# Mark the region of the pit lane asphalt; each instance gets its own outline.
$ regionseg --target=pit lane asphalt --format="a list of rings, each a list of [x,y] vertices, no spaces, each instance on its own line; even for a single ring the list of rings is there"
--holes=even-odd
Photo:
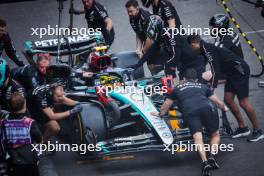
[[[154,176],[159,175],[170,176],[174,175],[189,176],[193,176],[200,175],[200,161],[197,153],[192,152],[182,153],[175,155],[163,152],[148,152],[135,154],[134,159],[130,160],[112,161],[98,162],[94,164],[84,164],[80,165],[76,164],[77,156],[75,153],[58,152],[55,156],[42,159],[41,170],[43,176],[59,175],[64,176],[111,175],[130,176],[134,175],[143,176],[150,175]],[[54,0],[36,0],[38,1],[4,4],[0,4],[0,17],[6,19],[8,23],[8,30],[20,55],[23,48],[23,42],[27,40],[33,40],[40,39],[36,36],[31,36],[31,27],[45,27],[49,24],[55,26],[58,20],[57,2]],[[234,152],[223,152],[219,154],[218,159],[221,169],[213,172],[213,175],[222,176],[264,176],[264,169],[263,165],[264,161],[264,140],[254,143],[247,143],[245,139],[238,139],[234,140],[226,139],[222,141],[227,144],[234,144],[235,148]],[[115,52],[135,49],[135,36],[128,22],[128,17],[124,7],[126,0],[97,0],[104,4],[113,20],[116,32],[116,38],[110,52]],[[208,19],[214,14],[223,12],[222,7],[217,5],[214,0],[171,0],[177,9],[182,21],[185,26],[190,25],[193,27],[207,27]],[[264,128],[264,88],[257,88],[257,81],[264,80],[263,76],[259,78],[251,78],[250,83],[250,97],[257,114],[262,127]],[[252,6],[237,0],[233,0],[234,5],[256,30],[264,30],[264,20],[260,15],[260,9],[256,9]],[[260,71],[260,66],[254,55],[242,39],[245,57],[251,68],[251,73],[256,73]],[[263,38],[254,33],[247,35],[263,56],[264,45]],[[67,27],[69,24],[69,18],[68,14],[69,0],[63,4],[65,8],[63,11],[62,26]],[[231,7],[231,11],[237,19],[243,31],[253,31],[240,17]],[[86,23],[83,16],[74,16],[74,27],[86,27]],[[219,86],[216,92],[221,97],[223,97],[223,86]],[[234,129],[237,126],[230,112],[228,115]],[[81,8],[80,1],[75,1],[75,8]],[[246,123],[250,124],[247,118],[245,118]],[[46,38],[57,38],[50,36]],[[264,36],[264,32],[259,34]]]

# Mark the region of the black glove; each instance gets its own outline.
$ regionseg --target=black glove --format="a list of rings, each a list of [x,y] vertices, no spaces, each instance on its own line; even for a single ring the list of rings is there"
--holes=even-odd
[[[82,105],[80,104],[76,104],[73,109],[70,110],[70,115],[72,115],[78,113],[82,111]]]

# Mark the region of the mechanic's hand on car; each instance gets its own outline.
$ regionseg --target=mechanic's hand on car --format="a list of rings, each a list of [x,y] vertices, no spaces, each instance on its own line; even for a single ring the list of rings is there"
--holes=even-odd
[[[78,113],[82,111],[82,105],[80,104],[76,104],[70,111],[70,115],[72,115]]]
[[[83,74],[83,78],[91,78],[94,74],[95,73],[89,72],[84,72]]]

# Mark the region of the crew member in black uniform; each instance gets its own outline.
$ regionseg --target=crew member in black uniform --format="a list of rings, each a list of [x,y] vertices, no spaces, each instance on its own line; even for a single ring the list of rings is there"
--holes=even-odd
[[[42,143],[42,135],[37,123],[26,114],[26,101],[24,97],[18,93],[13,93],[9,101],[11,112],[6,118],[1,120],[1,137],[2,143],[7,151],[10,158],[8,158],[9,167],[9,171],[8,175],[11,176],[25,175],[30,176],[39,176],[38,165],[38,160],[37,151],[33,150],[32,144],[37,143]]]
[[[12,70],[12,77],[20,83],[25,89],[29,96],[34,88],[38,86],[43,85],[49,82],[49,81],[46,76],[47,70],[50,65],[50,57],[49,53],[42,53],[37,55],[36,65],[27,65],[23,67],[15,68],[17,69]],[[87,78],[92,77],[93,73],[89,72],[81,72],[79,73],[72,70],[72,77],[80,77]]]
[[[204,42],[199,35],[192,34],[188,38],[188,40],[194,50],[201,53],[205,57],[211,68],[212,74],[211,84],[213,88],[216,88],[218,83],[219,77],[222,73],[226,75],[225,92],[225,101],[228,106],[238,122],[239,128],[234,132],[233,137],[234,138],[245,136],[249,136],[250,132],[249,128],[245,124],[239,109],[234,100],[235,96],[238,98],[240,107],[245,111],[253,126],[253,131],[252,136],[248,138],[248,141],[253,142],[257,141],[264,138],[264,136],[259,123],[258,122],[255,111],[252,105],[249,100],[249,85],[250,69],[248,64],[240,57],[228,49],[226,48],[221,48],[209,43]]]
[[[163,69],[163,67],[165,60],[169,57],[167,53],[165,51],[163,47],[156,42],[153,43],[153,41],[154,40],[147,36],[148,31],[147,30],[149,29],[148,24],[150,20],[150,16],[153,16],[149,12],[139,7],[138,1],[134,0],[129,0],[126,4],[127,11],[129,16],[130,23],[132,27],[136,34],[136,48],[137,48],[136,52],[138,55],[140,59],[141,59],[151,46],[153,44],[155,49],[155,52],[153,48],[154,53],[156,54],[152,54],[151,59],[148,60],[148,67],[152,74],[154,74],[159,71]]]
[[[142,4],[146,7],[148,8],[151,6],[152,6],[153,12],[153,14],[160,16],[164,22],[164,28],[169,28],[173,30],[169,30],[171,34],[173,32],[171,31],[177,29],[179,30],[182,24],[178,14],[175,8],[169,0],[142,0]],[[179,59],[175,59],[175,58],[179,58],[178,55],[179,57],[182,53],[181,51],[177,51],[177,48],[175,48],[174,53],[173,53],[175,57],[169,57],[167,64],[167,69],[168,67],[170,68],[166,70],[171,74],[175,75],[174,72],[176,72],[176,67],[178,68],[181,73],[180,75],[182,75],[182,66]],[[177,43],[182,41],[180,36],[178,36],[179,40],[174,40],[174,45],[180,47],[181,43]],[[165,29],[163,32],[164,36],[165,34]],[[182,78],[183,77],[179,78],[182,79]]]
[[[179,73],[180,80],[182,80],[184,71],[189,68],[195,68],[198,73],[200,81],[202,78],[202,74],[205,69],[205,63],[204,58],[192,50],[187,41],[186,37],[178,35],[172,38],[170,34],[164,34],[164,22],[159,16],[155,15],[151,15],[148,22],[147,29],[147,37],[151,40],[152,44],[150,48],[142,57],[137,64],[130,66],[130,67],[135,69],[142,65],[144,62],[149,60],[153,58],[157,52],[159,47],[163,48],[168,54],[167,60],[163,61],[163,65],[165,65],[165,71],[166,75],[171,75],[176,77],[176,70],[175,66],[177,66]]]
[[[255,7],[262,7],[261,14],[263,18],[264,16],[264,0],[257,0],[256,5],[255,3]]]
[[[10,77],[10,69],[5,60],[1,59],[0,60],[0,106],[2,110],[10,111],[9,101],[12,94],[16,92],[20,94],[21,96],[25,97],[25,92],[23,87],[16,81]]]
[[[6,30],[6,22],[4,20],[0,19],[0,56],[1,58],[2,54],[4,50],[5,52],[10,59],[13,60],[14,63],[19,66],[24,66],[23,61],[20,60],[12,43],[12,41],[9,35]]]
[[[36,86],[45,84],[47,80],[46,79],[46,72],[48,67],[50,63],[48,54],[39,54],[36,61],[36,65],[27,65],[23,67],[15,68],[17,69],[12,70],[12,74],[13,78],[19,82],[26,90],[26,91],[29,95],[30,93]]]
[[[46,142],[48,141],[50,137],[58,134],[60,130],[60,127],[57,121],[58,120],[63,119],[82,111],[82,105],[77,102],[73,100],[66,97],[65,94],[64,90],[62,86],[57,84],[53,84],[53,85],[48,84],[46,85],[39,86],[34,89],[32,93],[32,103],[30,109],[29,109],[31,114],[40,125],[42,131],[44,132],[43,137],[43,141]],[[61,112],[55,112],[54,108],[56,104],[61,104],[73,107],[73,108],[67,111]]]
[[[233,33],[232,34],[228,34],[228,32],[224,35],[220,35],[222,34],[218,33],[218,41],[215,42],[215,46],[222,47],[220,48],[224,47],[230,50],[236,54],[241,58],[244,58],[243,51],[240,42],[239,35],[233,31]],[[224,29],[228,30],[228,29],[230,26],[229,18],[224,14],[215,14],[209,21],[209,26],[211,26],[213,28],[217,28],[219,32],[219,30]],[[213,37],[215,37],[214,35]]]
[[[142,3],[145,7],[149,8],[151,5],[153,9],[153,14],[160,16],[164,22],[166,28],[175,28],[180,29],[180,27],[182,24],[178,14],[175,8],[169,0],[142,0]]]
[[[99,3],[94,0],[82,0],[84,7],[84,11],[78,11],[74,9],[70,13],[78,14],[82,14],[85,13],[85,17],[87,21],[88,27],[89,28],[93,28],[95,32],[96,31],[100,30],[101,31],[105,41],[107,45],[112,45],[113,42],[115,37],[115,33],[114,31],[112,19],[110,18],[106,9],[103,5]]]
[[[128,0],[126,4],[127,12],[129,16],[129,21],[131,26],[136,34],[136,51],[139,57],[142,58],[144,51],[146,51],[146,49],[144,49],[144,45],[147,38],[146,30],[146,26],[148,21],[148,19],[151,15],[151,13],[150,12],[139,7],[137,0]]]
[[[222,101],[215,95],[214,95],[212,90],[210,90],[208,86],[197,82],[197,74],[195,70],[196,69],[188,68],[184,74],[184,82],[177,85],[173,91],[166,99],[164,103],[161,107],[159,113],[151,113],[152,115],[161,116],[165,115],[173,104],[175,100],[178,102],[182,110],[191,133],[193,135],[194,141],[200,147],[198,148],[200,156],[203,162],[202,175],[206,176],[210,175],[208,171],[212,168],[216,169],[219,168],[214,156],[218,153],[218,147],[220,142],[219,127],[219,118],[216,112],[218,110],[212,105],[211,101],[215,103],[218,107],[225,111],[228,110]],[[203,134],[202,136],[203,126],[211,136],[211,151],[208,160],[207,159],[203,141]]]
[[[228,30],[230,26],[229,23],[229,18],[224,14],[215,14],[209,21],[209,25],[210,27],[211,25],[212,29],[217,29],[218,31],[218,32],[217,36],[213,36],[215,35],[211,33],[212,37],[218,37],[215,42],[215,46],[220,47],[224,47],[230,50],[239,56],[239,57],[244,58],[243,52],[242,49],[240,42],[239,35],[233,30],[232,34],[229,34],[229,32],[224,33],[226,34],[221,34],[219,31],[223,29],[227,30],[225,31],[230,31]],[[222,74],[219,79],[219,83],[224,83],[226,78],[226,75]],[[211,75],[211,71],[207,71],[207,74]]]

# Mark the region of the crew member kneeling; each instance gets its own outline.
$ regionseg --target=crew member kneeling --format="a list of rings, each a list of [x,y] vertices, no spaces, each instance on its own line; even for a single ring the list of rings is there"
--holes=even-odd
[[[57,84],[53,84],[55,85],[44,85],[36,87],[33,91],[32,96],[32,102],[30,102],[31,106],[29,109],[30,113],[35,117],[37,122],[39,123],[41,127],[44,132],[43,137],[44,142],[47,142],[51,136],[54,136],[58,134],[60,130],[60,127],[57,121],[71,116],[72,115],[82,111],[82,106],[77,102],[66,97],[65,94],[64,90],[62,86]],[[56,104],[61,104],[74,107],[70,110],[56,113],[53,109]]]

